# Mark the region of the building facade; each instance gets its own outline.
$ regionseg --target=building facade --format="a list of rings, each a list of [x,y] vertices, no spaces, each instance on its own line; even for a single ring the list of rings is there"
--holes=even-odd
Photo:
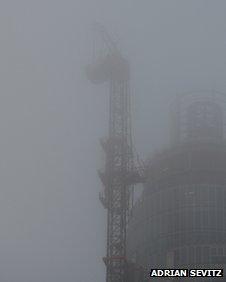
[[[225,268],[225,278],[214,278],[220,281],[226,281],[226,145],[224,129],[224,97],[220,95],[213,95],[213,93],[196,93],[181,98],[174,104],[172,120],[171,137],[171,145],[167,148],[156,154],[148,161],[146,169],[147,178],[142,195],[136,202],[131,213],[127,233],[127,253],[130,260],[144,268],[146,272],[153,268],[203,268],[207,269],[220,268]],[[176,278],[176,281],[186,281],[193,278]],[[210,281],[209,278],[196,279],[194,281]],[[160,281],[153,277],[150,281]]]

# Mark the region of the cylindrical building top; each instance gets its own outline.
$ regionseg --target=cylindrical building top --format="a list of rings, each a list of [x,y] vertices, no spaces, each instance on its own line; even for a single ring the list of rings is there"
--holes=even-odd
[[[224,123],[226,108],[226,95],[214,92],[199,92],[197,93],[191,93],[178,97],[173,105],[172,109],[171,118],[171,140],[172,144],[176,144],[186,142],[222,142],[225,136],[225,127],[224,129],[225,121]]]
[[[187,139],[193,141],[197,140],[202,141],[206,140],[211,141],[219,140],[223,138],[223,116],[222,109],[219,104],[214,101],[196,101],[188,106],[186,116],[187,114],[187,120],[186,129]]]

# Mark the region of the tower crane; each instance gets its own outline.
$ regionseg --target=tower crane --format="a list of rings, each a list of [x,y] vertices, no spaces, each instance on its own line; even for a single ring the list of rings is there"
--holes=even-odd
[[[127,222],[133,194],[132,189],[133,185],[142,181],[141,173],[135,169],[134,162],[131,128],[130,90],[129,79],[130,81],[130,70],[128,61],[122,56],[115,43],[111,38],[105,28],[99,24],[96,24],[96,28],[107,48],[107,55],[87,67],[87,75],[89,80],[96,84],[107,82],[109,83],[109,130],[107,139],[101,140],[101,144],[106,156],[105,161],[105,170],[98,173],[103,184],[104,190],[100,195],[100,199],[102,203],[107,210],[107,248],[106,255],[103,259],[106,266],[106,282],[128,282],[127,267],[126,244],[126,236]]]

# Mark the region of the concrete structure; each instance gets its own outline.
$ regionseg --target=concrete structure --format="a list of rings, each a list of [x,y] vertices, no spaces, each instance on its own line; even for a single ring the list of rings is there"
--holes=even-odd
[[[169,147],[156,154],[148,161],[146,173],[147,178],[142,195],[136,203],[130,217],[127,234],[127,257],[137,265],[141,265],[147,271],[152,268],[225,268],[226,276],[226,158],[225,123],[226,107],[224,95],[217,93],[208,93],[204,92],[191,94],[178,98],[172,109],[171,142]],[[211,278],[203,279],[196,278],[195,281],[210,281]],[[175,281],[186,281],[192,278],[179,279]],[[155,278],[149,281],[160,281]],[[222,278],[214,278],[218,280],[222,282]]]

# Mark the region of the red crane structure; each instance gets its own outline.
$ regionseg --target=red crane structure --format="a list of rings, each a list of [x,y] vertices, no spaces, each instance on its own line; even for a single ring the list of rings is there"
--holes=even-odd
[[[133,197],[133,188],[134,184],[141,182],[141,175],[134,165],[134,157],[132,141],[131,126],[130,91],[130,73],[129,64],[127,60],[123,58],[117,47],[103,26],[97,24],[96,28],[102,38],[107,49],[107,55],[87,67],[87,75],[89,80],[96,84],[107,82],[109,83],[109,131],[107,140],[101,140],[101,144],[105,153],[106,158],[104,171],[99,171],[99,175],[104,187],[104,191],[100,195],[100,199],[107,211],[107,246],[106,257],[103,259],[106,266],[106,282],[128,282],[126,251],[126,238],[127,222]]]

